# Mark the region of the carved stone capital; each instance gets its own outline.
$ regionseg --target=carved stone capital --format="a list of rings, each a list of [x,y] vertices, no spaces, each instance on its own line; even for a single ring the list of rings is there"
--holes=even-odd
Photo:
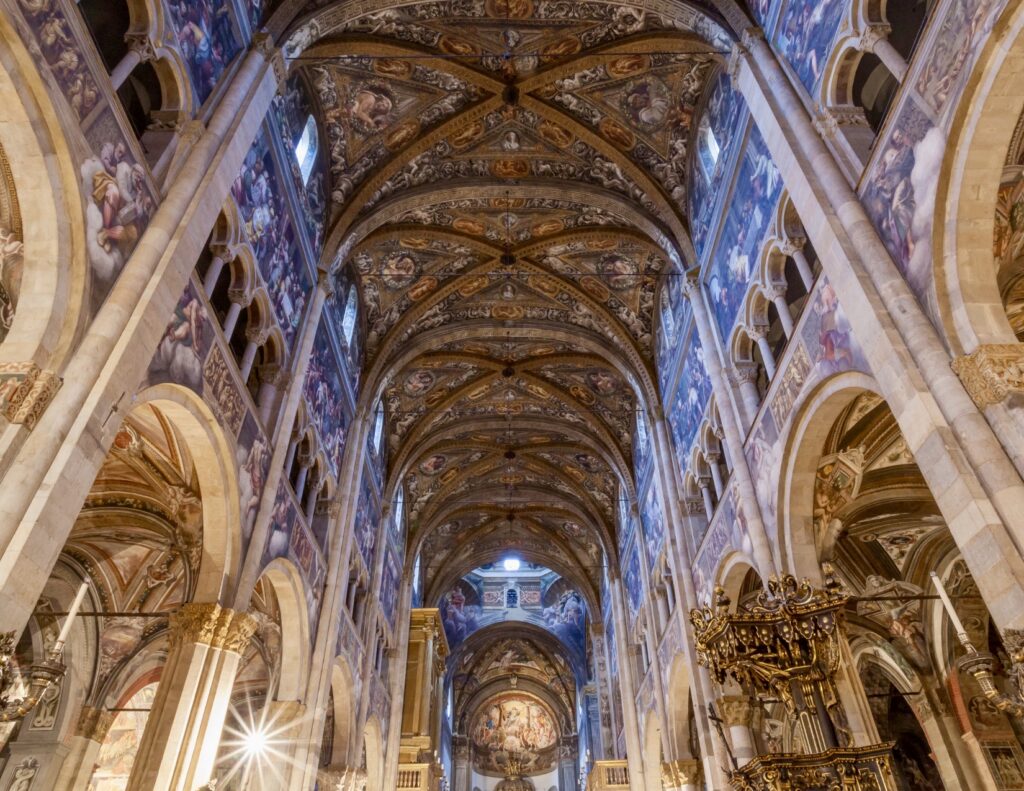
[[[260,366],[258,370],[260,381],[271,385],[277,389],[280,390],[287,386],[291,378],[291,373],[287,368],[278,364],[272,363]]]
[[[958,357],[952,361],[951,366],[978,407],[982,409],[1000,403],[1012,394],[1024,392],[1024,344],[990,344],[981,346],[969,355]]]
[[[251,304],[253,297],[252,293],[247,289],[230,288],[227,293],[230,301],[239,304],[242,308],[247,307]]]
[[[194,146],[202,136],[206,130],[204,122],[198,119],[191,119],[177,124],[176,129],[180,143],[190,146]]]
[[[102,708],[97,708],[90,706],[83,706],[75,729],[76,735],[82,736],[98,743],[103,743],[114,721],[115,713]]]
[[[695,267],[683,273],[683,293],[691,302],[700,296],[700,273],[698,268]]]
[[[681,759],[674,761],[662,763],[662,773],[663,787],[668,791],[680,788],[686,785],[695,785],[699,778],[699,762],[695,759]]]
[[[749,362],[738,362],[734,363],[729,373],[732,379],[739,385],[746,383],[756,383],[759,373],[757,365]]]
[[[216,603],[197,603],[191,602],[185,604],[170,617],[170,632],[172,645],[194,643],[199,644],[212,645],[215,640],[218,630],[222,608]]]
[[[33,429],[41,416],[60,388],[63,380],[54,373],[41,369],[32,362],[25,363],[8,363],[0,364],[0,414],[10,422],[25,425],[28,430]]]
[[[806,245],[806,239],[802,237],[790,237],[782,242],[779,246],[780,253],[791,258],[795,253],[802,251]]]
[[[262,55],[272,67],[278,84],[283,84],[287,76],[287,67],[282,50],[275,43],[272,36],[264,31],[259,31],[253,37],[253,48]]]
[[[326,298],[331,298],[335,292],[335,279],[330,272],[319,269],[317,279],[317,286],[324,291]]]
[[[231,616],[230,621],[222,639],[221,645],[217,646],[227,651],[240,655],[244,653],[252,636],[257,631],[258,621],[253,616],[247,613],[242,613],[226,610]]]
[[[155,47],[147,32],[130,32],[125,35],[124,40],[128,44],[129,49],[137,53],[143,63],[152,61],[156,59]]]
[[[702,498],[692,497],[686,497],[683,501],[686,511],[689,515],[700,516],[706,516],[704,504]]]
[[[718,704],[723,721],[729,726],[750,726],[753,707],[750,698],[743,696],[726,695],[720,698]]]
[[[246,340],[258,346],[263,346],[269,337],[270,329],[266,327],[252,327],[246,329],[245,334]]]
[[[874,24],[867,27],[861,35],[858,48],[863,52],[874,53],[878,43],[889,38],[892,32],[891,26],[880,24]]]

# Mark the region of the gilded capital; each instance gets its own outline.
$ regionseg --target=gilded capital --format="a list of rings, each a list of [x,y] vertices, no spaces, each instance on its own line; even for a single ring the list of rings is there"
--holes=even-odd
[[[229,623],[220,646],[224,650],[242,655],[259,624],[252,615],[228,610],[223,611],[231,615]]]
[[[185,604],[170,617],[171,637],[172,645],[191,643],[212,645],[218,632],[221,611],[221,607],[216,603],[199,603],[191,602]]]
[[[1024,344],[991,344],[979,346],[975,351],[968,355],[956,358],[952,361],[951,366],[978,407],[982,409],[1002,402],[1013,393],[1024,392]]]

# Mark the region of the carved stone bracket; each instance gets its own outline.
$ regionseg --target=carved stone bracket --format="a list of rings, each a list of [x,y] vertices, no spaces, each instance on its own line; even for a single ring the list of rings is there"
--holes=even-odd
[[[12,423],[25,425],[29,430],[33,429],[41,416],[60,388],[63,380],[53,372],[43,370],[33,363],[0,363],[0,414]]]
[[[272,36],[265,32],[257,32],[253,38],[253,46],[256,51],[263,55],[272,67],[278,84],[283,84],[287,76],[287,66],[282,49],[276,46]]]
[[[662,763],[662,777],[663,785],[666,790],[680,788],[687,785],[696,785],[699,779],[699,762],[695,759],[681,759],[674,761]]]
[[[105,739],[114,720],[115,713],[102,708],[97,708],[89,706],[83,706],[76,727],[76,734],[101,744]]]
[[[959,357],[954,359],[951,364],[953,370],[961,380],[971,397],[981,409],[1000,403],[1013,393],[1024,393],[1024,344],[989,344],[981,346],[969,355]]]
[[[750,726],[753,710],[752,703],[749,697],[738,695],[727,695],[719,698],[718,705],[723,721],[729,726]]]

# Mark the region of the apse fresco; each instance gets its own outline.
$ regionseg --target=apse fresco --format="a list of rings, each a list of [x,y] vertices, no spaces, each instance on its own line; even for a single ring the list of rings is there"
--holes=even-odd
[[[508,693],[490,700],[479,709],[472,722],[469,734],[473,744],[473,763],[478,771],[501,775],[508,757],[515,756],[521,763],[524,775],[543,773],[553,767],[557,759],[558,730],[556,720],[547,708],[532,697],[519,693]]]
[[[782,188],[781,177],[758,130],[752,127],[745,152],[741,161],[737,180],[711,264],[707,285],[710,305],[723,343],[727,342],[750,283],[758,265],[758,254],[763,237],[771,222],[774,209]]]
[[[660,497],[657,490],[656,482],[652,481],[642,501],[642,506],[640,511],[645,543],[648,568],[653,570],[664,543],[664,517]]]
[[[372,569],[381,517],[381,513],[377,498],[368,476],[364,475],[360,491],[357,507],[354,530],[356,544],[367,568]]]
[[[211,95],[227,66],[241,48],[230,0],[168,0],[167,5],[178,46],[187,66],[194,90],[201,105]]]
[[[690,211],[693,241],[699,260],[703,260],[717,197],[734,150],[734,142],[741,138],[740,120],[746,106],[740,93],[735,90],[728,75],[723,73],[716,80],[710,94],[704,113],[704,118],[720,149],[717,159],[708,159],[704,145],[695,154],[695,170],[700,171],[690,182]]]
[[[451,650],[461,643],[466,637],[478,628],[482,612],[480,594],[470,583],[460,579],[450,590],[443,595],[438,605],[447,639]]]
[[[675,454],[681,471],[689,466],[689,453],[691,446],[704,417],[712,392],[711,382],[705,366],[704,351],[700,343],[695,327],[691,332],[683,359],[683,365],[676,391],[670,405],[668,417],[669,425],[673,437]]]
[[[303,392],[310,414],[310,418],[317,429],[329,463],[335,472],[339,469],[347,427],[344,392],[337,360],[325,325],[321,322],[317,329],[306,375]]]
[[[307,131],[307,126],[314,109],[314,100],[304,77],[295,73],[286,82],[272,104],[272,115],[286,152],[287,165],[294,181],[300,209],[299,215],[306,229],[314,256],[319,256],[323,240],[327,206],[326,183],[326,157],[320,143],[320,130],[314,119],[310,135]],[[301,165],[297,158],[300,152],[312,158],[308,179],[304,180]]]
[[[774,42],[779,52],[790,64],[807,91],[812,94],[822,75],[832,44],[848,6],[848,0],[788,0],[774,36]]]

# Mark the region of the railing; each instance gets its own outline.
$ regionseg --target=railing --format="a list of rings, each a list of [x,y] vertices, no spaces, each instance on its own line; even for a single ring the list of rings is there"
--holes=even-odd
[[[618,761],[596,761],[588,776],[587,791],[616,791],[629,788],[629,773],[626,761],[622,760]]]
[[[407,763],[399,765],[396,788],[405,791],[439,791],[446,786],[443,774],[437,765],[428,763]]]

